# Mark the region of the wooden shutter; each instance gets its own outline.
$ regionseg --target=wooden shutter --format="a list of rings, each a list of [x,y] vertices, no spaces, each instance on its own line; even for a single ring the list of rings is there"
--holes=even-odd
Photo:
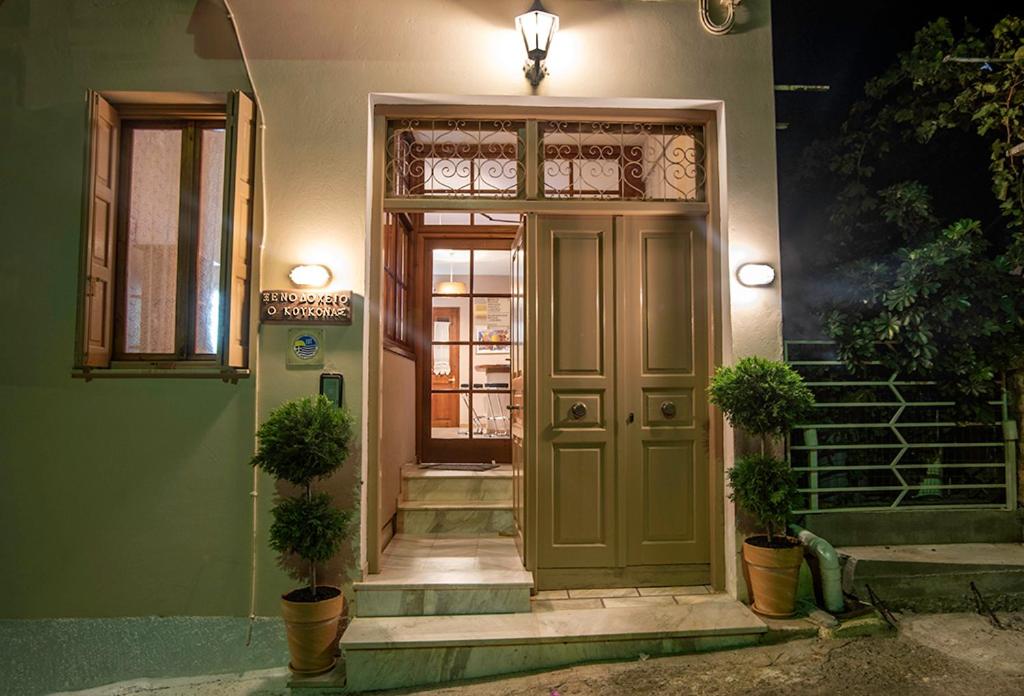
[[[224,327],[221,349],[221,361],[224,366],[234,368],[246,368],[248,356],[248,311],[253,191],[255,109],[252,101],[242,92],[233,92],[229,98],[226,132],[223,232],[223,269],[222,286],[224,293],[222,300],[220,326]]]
[[[108,367],[111,359],[113,336],[113,306],[116,242],[116,204],[120,123],[116,110],[98,94],[89,92],[89,153],[86,171],[82,253],[83,259],[82,275],[78,366],[91,367]]]

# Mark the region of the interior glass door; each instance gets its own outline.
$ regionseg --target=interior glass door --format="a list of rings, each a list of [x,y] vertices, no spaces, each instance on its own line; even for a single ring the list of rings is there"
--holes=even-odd
[[[428,387],[423,410],[424,435],[421,457],[424,462],[509,462],[511,455],[511,423],[509,415],[511,390],[511,239],[472,239],[464,238],[431,239],[425,245],[425,262],[429,310],[424,335],[430,338],[422,363],[425,373],[422,383]]]

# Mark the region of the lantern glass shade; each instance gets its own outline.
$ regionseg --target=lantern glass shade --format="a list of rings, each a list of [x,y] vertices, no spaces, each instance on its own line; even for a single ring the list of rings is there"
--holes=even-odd
[[[768,286],[774,282],[776,275],[775,269],[771,265],[759,263],[748,263],[740,266],[737,270],[737,278],[742,285],[750,287]]]
[[[545,10],[539,0],[536,0],[528,11],[516,17],[516,26],[523,38],[529,58],[533,60],[543,60],[548,53],[553,35],[558,30],[559,17]]]

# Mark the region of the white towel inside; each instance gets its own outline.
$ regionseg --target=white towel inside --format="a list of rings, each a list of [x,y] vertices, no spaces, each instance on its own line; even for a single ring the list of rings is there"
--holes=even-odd
[[[448,345],[434,345],[432,352],[432,374],[439,376],[451,375],[451,366],[449,358],[451,347]],[[433,341],[449,341],[450,322],[446,321],[434,321],[433,326]]]

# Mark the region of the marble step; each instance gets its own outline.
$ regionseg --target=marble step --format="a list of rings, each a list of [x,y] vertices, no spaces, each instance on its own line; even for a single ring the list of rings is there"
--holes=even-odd
[[[514,530],[514,525],[511,500],[496,500],[492,501],[401,501],[398,506],[397,519],[397,532],[404,534],[458,535],[489,535],[512,534]]]
[[[732,648],[756,644],[768,627],[741,604],[724,595],[723,600],[676,606],[558,611],[523,614],[381,618],[353,618],[342,638],[349,691],[401,688],[557,667],[589,661],[634,659],[642,655],[656,656]]]
[[[530,595],[533,584],[532,574],[524,570],[443,570],[412,569],[389,573],[387,577],[371,576],[368,580],[354,583],[355,597],[355,615],[361,617],[384,617],[514,613],[531,611]]]
[[[404,467],[402,471],[403,498],[408,501],[488,501],[507,500],[512,498],[512,472],[510,466],[504,465],[493,470],[482,472],[473,472],[421,469],[417,467]]]

